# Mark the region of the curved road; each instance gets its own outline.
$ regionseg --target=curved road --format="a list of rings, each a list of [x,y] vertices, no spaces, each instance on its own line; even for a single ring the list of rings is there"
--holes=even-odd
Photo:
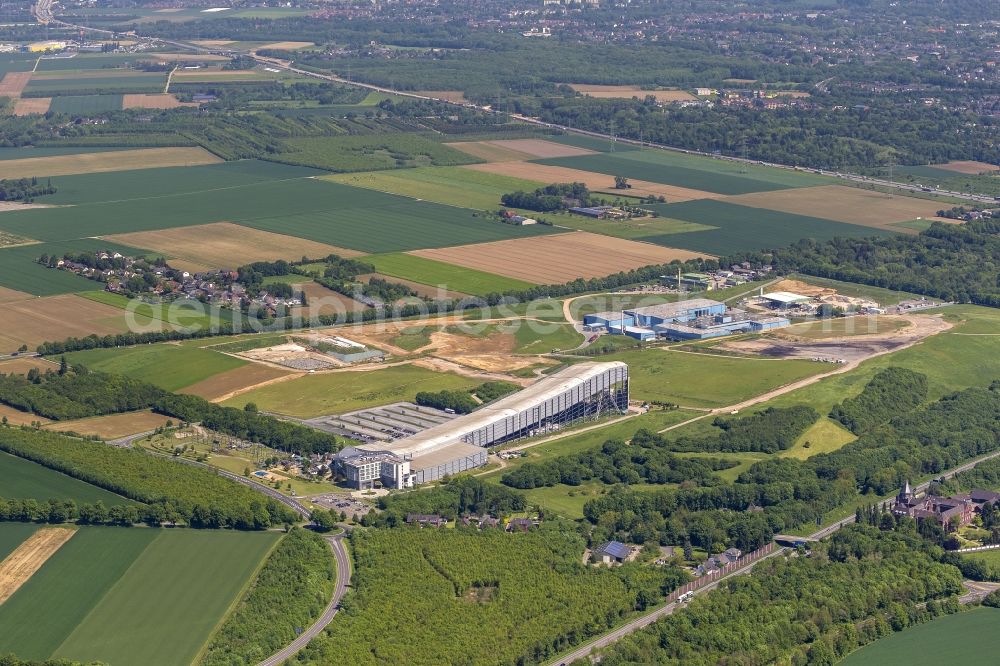
[[[351,575],[351,563],[343,543],[343,534],[326,538],[337,560],[337,577],[332,599],[316,622],[304,631],[290,644],[270,657],[260,662],[257,666],[278,666],[291,658],[327,627],[339,611],[340,603],[347,589]]]

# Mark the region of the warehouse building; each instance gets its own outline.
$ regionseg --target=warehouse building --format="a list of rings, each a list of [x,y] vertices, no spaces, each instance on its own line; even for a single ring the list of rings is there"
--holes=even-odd
[[[759,332],[787,326],[791,323],[786,317],[771,315],[762,316],[748,313],[743,310],[728,307],[723,303],[707,299],[692,299],[686,301],[662,304],[628,310],[590,314],[584,316],[584,325],[590,330],[598,331],[603,330],[613,334],[622,334],[643,341],[647,341],[662,338],[677,340],[708,339],[738,333]]]
[[[352,486],[361,488],[374,486],[376,470],[383,486],[395,488],[408,487],[485,465],[488,448],[523,438],[555,431],[573,421],[627,411],[629,397],[628,366],[621,362],[577,364],[542,379],[527,388],[483,406],[471,413],[431,427],[414,435],[387,444],[375,443],[346,449],[337,455],[337,465]]]

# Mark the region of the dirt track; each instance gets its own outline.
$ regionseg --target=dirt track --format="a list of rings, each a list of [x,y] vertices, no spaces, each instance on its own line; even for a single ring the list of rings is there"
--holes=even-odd
[[[56,528],[41,528],[22,543],[0,563],[0,605],[8,599],[65,543],[76,533],[74,529],[58,527]]]

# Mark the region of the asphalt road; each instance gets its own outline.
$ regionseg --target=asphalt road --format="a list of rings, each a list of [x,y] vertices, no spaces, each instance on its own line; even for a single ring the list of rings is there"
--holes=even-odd
[[[326,538],[337,560],[337,578],[332,599],[316,622],[304,631],[290,644],[270,657],[260,662],[257,666],[278,666],[292,657],[325,629],[338,613],[341,601],[348,587],[351,576],[351,563],[343,543],[343,534]]]
[[[625,636],[645,627],[662,618],[671,614],[684,605],[676,602],[663,606],[648,614],[638,617],[603,635],[590,641],[573,651],[547,663],[553,666],[567,664],[577,660],[586,658],[596,651],[613,643]],[[786,549],[777,549],[772,553],[754,562],[728,576],[695,591],[695,595],[701,595],[715,588],[722,582],[733,576],[748,574],[757,564],[786,551]],[[970,469],[981,462],[1000,456],[1000,451],[996,451],[968,462],[940,474],[937,478],[950,478],[959,473]],[[808,538],[816,540],[826,537],[848,524],[855,522],[855,516],[852,515],[813,533]],[[926,491],[931,482],[927,481],[914,487],[915,492]],[[962,599],[977,594],[984,595],[981,590],[973,590]],[[882,503],[888,504],[890,499]]]

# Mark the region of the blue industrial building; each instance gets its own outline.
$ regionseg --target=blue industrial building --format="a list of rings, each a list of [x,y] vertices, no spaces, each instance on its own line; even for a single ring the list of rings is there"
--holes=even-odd
[[[642,341],[664,338],[680,340],[715,338],[735,333],[758,332],[787,326],[791,323],[786,317],[770,315],[762,316],[751,315],[742,310],[730,309],[723,303],[707,299],[694,299],[686,301],[662,304],[613,312],[607,312],[585,315],[583,324],[593,330],[603,329],[612,334],[623,334]]]

